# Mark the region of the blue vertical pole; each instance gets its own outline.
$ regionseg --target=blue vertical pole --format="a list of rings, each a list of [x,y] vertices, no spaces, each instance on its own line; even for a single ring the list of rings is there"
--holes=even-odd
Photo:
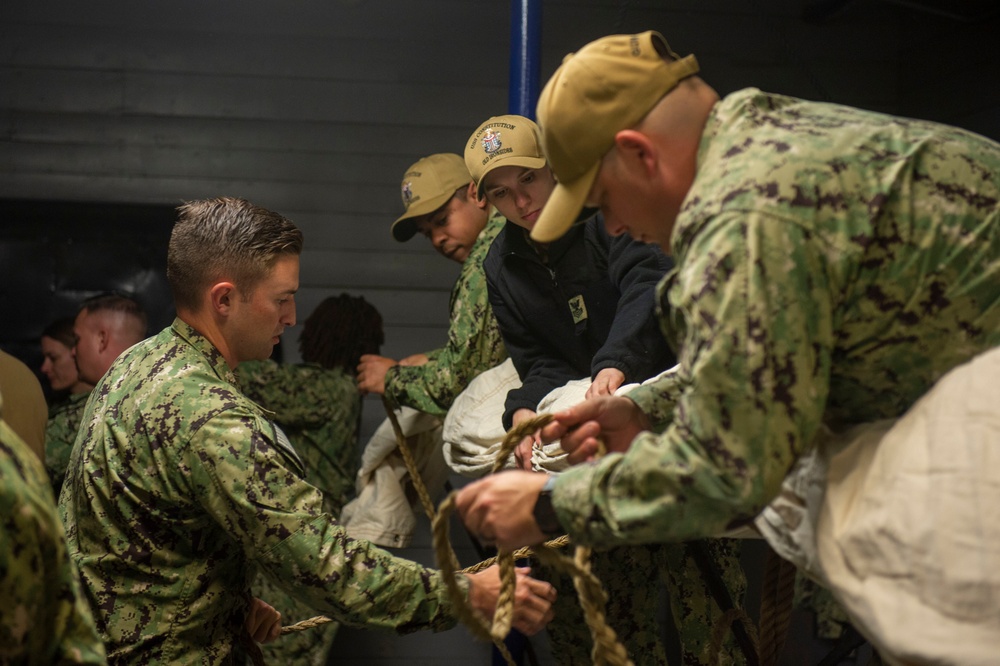
[[[508,113],[522,115],[535,120],[535,111],[540,89],[540,57],[541,9],[542,0],[511,0],[511,42],[509,76]]]

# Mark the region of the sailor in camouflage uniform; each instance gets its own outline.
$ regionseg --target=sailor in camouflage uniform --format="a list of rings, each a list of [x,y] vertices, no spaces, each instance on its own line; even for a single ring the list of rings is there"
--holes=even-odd
[[[622,383],[643,381],[673,366],[676,360],[659,331],[652,300],[655,285],[674,264],[659,249],[624,236],[609,238],[600,215],[584,210],[569,233],[553,244],[533,244],[527,236],[556,185],[541,148],[540,128],[528,118],[510,114],[489,118],[474,131],[466,143],[465,161],[479,194],[505,215],[508,224],[494,242],[485,264],[490,299],[506,344],[524,384],[506,395],[505,427],[533,417],[541,395],[578,377],[592,377],[589,395],[611,395]],[[747,585],[740,561],[739,540],[706,540],[698,544],[649,544],[594,551],[591,566],[607,593],[606,618],[631,656],[647,666],[668,663],[662,635],[664,629],[657,612],[661,587],[651,583],[659,576],[666,584],[684,661],[689,666],[740,663],[738,647],[730,640],[721,659],[711,653],[712,627],[726,609],[716,608],[705,574],[712,575],[739,608]],[[557,601],[556,620],[547,627],[552,649],[563,665],[592,663],[592,639],[570,576],[545,571],[561,593]],[[534,433],[525,438],[514,457],[530,462]],[[574,303],[581,311],[570,316]]]
[[[86,299],[80,307],[71,330],[73,354],[80,382],[87,387],[86,393],[73,393],[68,399],[51,410],[46,428],[46,466],[57,498],[63,483],[72,450],[90,391],[120,353],[145,337],[148,325],[148,315],[136,299],[117,293],[102,293]]]
[[[538,105],[546,152],[560,182],[532,233],[542,242],[561,236],[585,201],[600,206],[610,230],[658,243],[674,255],[678,268],[658,286],[662,329],[680,353],[677,380],[640,388],[625,397],[591,400],[563,413],[544,432],[546,440],[558,438],[578,463],[595,455],[599,434],[613,454],[567,471],[558,478],[549,496],[560,524],[576,542],[598,545],[685,540],[720,534],[751,521],[778,493],[783,479],[823,425],[834,429],[903,415],[942,375],[1000,344],[1000,145],[957,128],[765,93],[751,88],[721,98],[699,77],[694,56],[676,57],[658,33],[605,37],[567,58],[547,85]],[[538,524],[513,507],[537,505],[541,484],[531,474],[510,472],[469,485],[457,500],[468,527],[509,549],[542,539]]]
[[[356,387],[354,370],[362,353],[377,353],[383,340],[382,319],[377,310],[362,298],[342,294],[322,300],[305,321],[299,340],[299,348],[303,364],[283,364],[269,360],[242,362],[236,369],[237,383],[246,395],[270,412],[302,460],[308,482],[323,492],[323,511],[337,517],[353,493],[359,458],[358,430],[361,416],[362,398]],[[265,662],[290,666],[325,665],[338,628],[337,623],[331,622],[306,632],[293,633],[261,646]],[[315,614],[309,607],[295,599],[264,575],[258,575],[253,585],[254,596],[264,599],[290,621],[305,619]]]
[[[69,462],[70,454],[77,435],[82,417],[90,392],[74,393],[50,408],[45,434],[45,467],[51,482],[54,494],[57,498],[61,489]]]
[[[72,558],[76,563],[110,659],[118,663],[235,664],[250,602],[250,582],[259,570],[313,608],[345,623],[406,631],[450,628],[456,621],[439,572],[393,556],[367,542],[351,539],[323,508],[321,491],[305,481],[301,459],[268,415],[237,388],[232,370],[242,361],[267,358],[285,327],[294,324],[301,232],[281,216],[239,199],[221,198],[182,205],[168,248],[168,275],[178,315],[172,325],[123,354],[101,380],[87,409],[59,506]],[[550,619],[552,589],[521,574],[515,624],[532,633]],[[496,571],[459,577],[474,606],[488,613],[495,603]]]
[[[489,304],[483,262],[492,242],[505,225],[505,218],[477,198],[474,184],[460,155],[442,152],[424,158],[411,166],[403,176],[401,190],[405,212],[392,224],[391,231],[396,241],[407,241],[419,232],[426,236],[441,255],[463,264],[460,274],[451,292],[448,337],[444,347],[427,353],[417,361],[405,359],[401,362],[375,355],[364,355],[358,369],[358,386],[363,391],[383,394],[393,408],[405,406],[443,418],[457,395],[478,375],[508,358],[495,318]]]
[[[82,591],[73,565],[68,554],[63,527],[58,517],[54,498],[41,461],[0,417],[0,601],[0,663],[46,666],[50,664],[107,664],[103,645],[97,633],[89,605]],[[0,414],[3,406],[0,396]]]

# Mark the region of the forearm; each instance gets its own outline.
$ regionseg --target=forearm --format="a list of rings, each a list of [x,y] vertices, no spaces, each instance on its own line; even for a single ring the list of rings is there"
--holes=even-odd
[[[344,623],[371,628],[388,628],[403,633],[424,629],[439,631],[454,627],[456,619],[440,572],[394,556],[366,541],[351,539],[327,514],[316,518],[270,551],[264,564],[289,593]],[[458,575],[459,586],[468,594],[468,580]],[[300,563],[293,567],[290,562]]]

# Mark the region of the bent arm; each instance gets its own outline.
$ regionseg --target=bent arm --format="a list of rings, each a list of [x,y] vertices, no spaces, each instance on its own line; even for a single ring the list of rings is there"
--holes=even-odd
[[[558,480],[552,497],[558,514],[573,539],[589,545],[670,541],[717,535],[733,525],[750,519],[777,493],[784,476],[811,439],[821,420],[828,390],[832,326],[831,304],[821,251],[807,241],[801,229],[787,220],[726,217],[710,221],[679,258],[679,272],[669,292],[670,305],[682,318],[684,329],[680,357],[681,392],[672,383],[662,393],[677,402],[663,434],[641,433],[626,451],[565,472]],[[655,386],[643,389],[638,396],[656,391]]]

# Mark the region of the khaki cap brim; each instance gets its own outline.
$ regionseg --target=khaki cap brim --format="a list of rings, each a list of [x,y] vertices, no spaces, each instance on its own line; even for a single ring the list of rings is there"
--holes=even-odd
[[[492,163],[482,174],[476,183],[478,200],[482,200],[485,196],[485,190],[483,186],[483,182],[488,174],[498,168],[506,166],[511,166],[532,169],[539,169],[546,166],[548,161],[543,157],[531,157],[515,155]]]
[[[530,234],[531,238],[540,243],[548,243],[557,240],[565,234],[579,215],[596,178],[601,162],[597,161],[580,177],[571,183],[557,183]]]
[[[415,218],[434,212],[446,203],[454,195],[454,191],[448,192],[423,200],[412,206],[392,224],[391,231],[393,238],[400,242],[406,242],[416,235],[417,229]]]

